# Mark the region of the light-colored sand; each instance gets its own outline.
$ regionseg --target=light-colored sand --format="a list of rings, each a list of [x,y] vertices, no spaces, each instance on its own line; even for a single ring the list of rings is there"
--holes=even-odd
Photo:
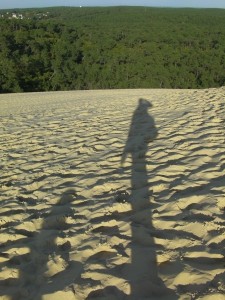
[[[0,176],[0,299],[65,300],[76,299],[184,299],[225,299],[225,106],[225,88],[204,90],[133,90],[87,91],[0,95],[0,115],[1,119],[0,138],[1,171]],[[154,106],[147,110],[147,101],[141,101],[137,110],[140,97],[149,100]]]

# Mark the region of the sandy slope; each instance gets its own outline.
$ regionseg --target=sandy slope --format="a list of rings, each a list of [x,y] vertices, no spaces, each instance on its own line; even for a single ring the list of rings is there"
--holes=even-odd
[[[0,138],[1,171],[0,176],[0,299],[55,299],[137,299],[225,299],[225,122],[225,88],[204,90],[129,90],[61,92],[5,95],[0,95],[0,113],[1,117]],[[149,100],[153,107],[145,100],[139,101],[140,97]]]

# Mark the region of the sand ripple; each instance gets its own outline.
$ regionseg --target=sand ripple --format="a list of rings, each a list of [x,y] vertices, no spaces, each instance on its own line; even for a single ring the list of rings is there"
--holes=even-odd
[[[1,110],[0,147],[1,165],[0,226],[0,299],[141,299],[225,299],[225,201],[225,117],[224,88],[204,90],[131,90],[64,92],[0,95]],[[141,111],[137,121],[131,121],[140,98],[148,99],[153,105],[147,116],[156,124],[141,132],[131,128],[139,124],[143,129],[147,120]],[[147,130],[152,131],[155,125],[158,135],[148,140],[145,135]],[[121,158],[127,142],[130,150],[122,167]]]

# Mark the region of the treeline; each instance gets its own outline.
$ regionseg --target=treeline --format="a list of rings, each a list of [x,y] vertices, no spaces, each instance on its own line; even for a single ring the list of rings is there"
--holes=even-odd
[[[47,19],[27,18],[22,20],[12,19],[0,19],[0,93],[60,90],[124,88],[204,88],[221,86],[225,84],[225,10],[201,9],[176,9],[132,7],[88,8],[59,8],[37,9],[34,14],[46,11],[50,12]],[[26,12],[33,14],[29,11],[20,10],[21,13]]]

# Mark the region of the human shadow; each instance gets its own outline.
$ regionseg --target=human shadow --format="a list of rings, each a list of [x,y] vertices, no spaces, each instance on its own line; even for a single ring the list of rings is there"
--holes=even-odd
[[[148,109],[152,108],[152,104],[147,100],[139,98],[138,105],[133,114],[127,139],[121,159],[121,163],[126,169],[130,167],[131,171],[131,181],[130,194],[126,191],[118,191],[116,195],[115,201],[122,203],[127,202],[131,203],[131,212],[123,214],[119,213],[118,217],[122,220],[124,216],[131,226],[131,240],[127,247],[130,247],[131,253],[131,259],[130,263],[125,263],[120,266],[115,266],[111,271],[114,276],[119,276],[129,284],[130,288],[130,294],[125,293],[115,286],[108,286],[103,289],[98,289],[91,292],[86,299],[121,299],[125,300],[162,299],[173,300],[177,299],[175,292],[165,286],[158,273],[156,251],[156,246],[154,242],[154,235],[155,229],[152,222],[152,207],[151,202],[152,192],[150,188],[149,178],[147,169],[149,144],[155,140],[158,134],[154,119],[148,112]],[[120,236],[118,228],[114,228],[114,233],[117,237]],[[124,165],[129,155],[131,158],[131,162]],[[101,271],[102,273],[107,274],[107,271]]]
[[[131,224],[131,241],[130,245],[131,251],[131,263],[127,268],[126,274],[131,290],[129,299],[153,299],[152,297],[164,296],[165,294],[168,298],[176,299],[176,295],[164,285],[158,274],[156,251],[156,247],[153,236],[154,228],[152,221],[151,199],[152,193],[150,186],[147,167],[147,154],[149,146],[148,144],[153,142],[156,138],[158,134],[154,119],[147,111],[153,106],[148,100],[143,99],[139,99],[138,105],[133,114],[127,141],[121,159],[121,163],[123,166],[129,154],[131,157],[131,193],[128,200],[131,204],[132,209]]]
[[[73,208],[72,210],[75,192],[73,189],[69,189],[62,194],[58,202],[51,207],[49,211],[41,211],[37,218],[42,218],[43,222],[40,229],[19,244],[17,248],[24,249],[25,245],[29,251],[25,254],[20,254],[11,258],[7,264],[10,266],[18,269],[18,278],[9,282],[3,281],[0,286],[8,290],[7,294],[14,300],[27,299],[42,300],[43,296],[64,290],[68,286],[72,286],[79,277],[83,269],[82,263],[70,260],[69,252],[71,250],[70,235],[71,226],[67,218],[75,218]],[[37,221],[35,215],[33,221]]]

